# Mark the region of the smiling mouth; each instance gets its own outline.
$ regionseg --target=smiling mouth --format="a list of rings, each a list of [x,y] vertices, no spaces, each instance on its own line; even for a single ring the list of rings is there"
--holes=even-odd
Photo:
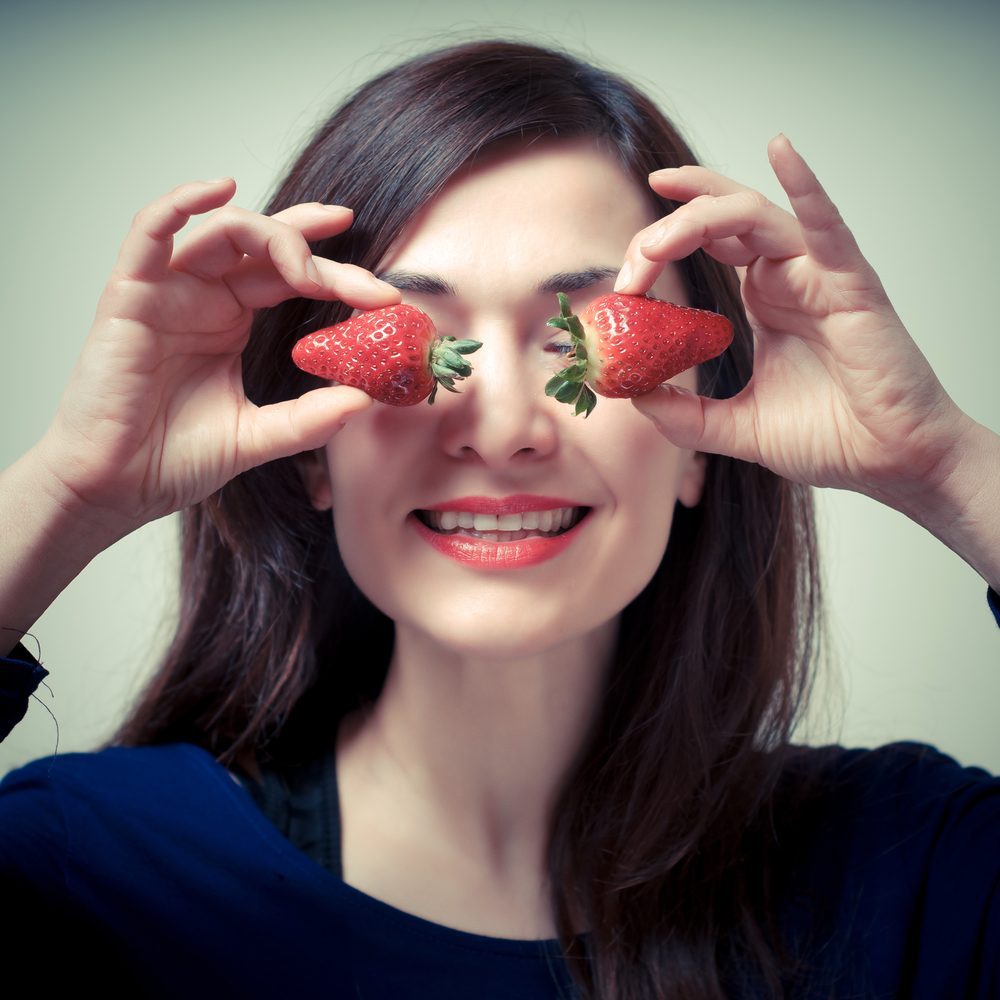
[[[418,510],[414,512],[416,517],[431,530],[440,535],[462,535],[486,541],[499,542],[512,542],[533,537],[555,537],[568,531],[580,522],[589,511],[589,507],[563,507],[547,510],[540,510],[496,515],[464,511]]]

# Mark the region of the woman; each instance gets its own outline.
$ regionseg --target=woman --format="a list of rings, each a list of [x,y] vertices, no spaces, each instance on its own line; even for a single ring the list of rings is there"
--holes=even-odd
[[[818,602],[809,484],[856,489],[899,509],[936,533],[996,587],[1000,578],[995,486],[984,489],[1000,440],[961,412],[941,389],[810,170],[782,137],[768,149],[795,216],[702,167],[650,102],[622,81],[559,54],[520,45],[481,43],[420,57],[366,85],[316,133],[262,216],[231,208],[232,181],[185,185],[139,213],[99,309],[97,325],[50,432],[2,481],[13,533],[0,603],[5,620],[26,628],[93,554],[150,519],[185,508],[182,623],[164,664],[108,752],[32,765],[6,780],[0,855],[15,879],[127,948],[144,989],[164,994],[239,988],[261,995],[321,987],[343,996],[498,996],[703,997],[989,990],[988,928],[998,782],[925,748],[795,750],[788,737],[808,687]],[[585,422],[542,393],[567,346],[545,322],[561,289],[579,304],[614,285],[729,314],[738,337],[723,357],[634,402],[605,399]],[[429,311],[441,330],[483,341],[461,393],[426,407],[391,409],[345,387],[319,387],[287,362],[301,333],[402,296]],[[542,509],[565,514],[566,541],[540,558],[498,569],[489,517]],[[440,511],[484,516],[481,531],[463,529],[463,560],[441,541]],[[941,954],[927,950],[942,920],[967,922]],[[170,239],[190,217],[221,208],[176,249]]]

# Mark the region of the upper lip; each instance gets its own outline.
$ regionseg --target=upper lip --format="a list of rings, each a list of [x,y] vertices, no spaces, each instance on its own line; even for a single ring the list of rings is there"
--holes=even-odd
[[[467,496],[453,499],[420,509],[434,511],[454,511],[484,514],[502,515],[533,511],[543,511],[553,509],[584,506],[577,501],[563,498],[524,494],[503,497]]]

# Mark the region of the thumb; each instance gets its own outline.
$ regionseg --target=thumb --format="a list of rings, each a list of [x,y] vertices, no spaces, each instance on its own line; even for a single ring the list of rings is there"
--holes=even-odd
[[[633,405],[645,416],[653,422],[661,433],[672,443],[680,448],[701,451],[706,450],[702,443],[705,435],[705,420],[704,405],[708,400],[681,386],[665,383],[649,392],[632,399]]]
[[[239,466],[246,469],[277,459],[322,447],[355,415],[369,408],[373,403],[373,399],[359,389],[345,386],[329,386],[310,391],[295,399],[262,407],[251,407],[247,418],[241,421],[239,435]]]
[[[710,454],[719,454],[750,461],[758,461],[757,449],[752,446],[753,434],[741,433],[741,426],[746,424],[750,415],[747,406],[748,399],[746,389],[731,399],[717,399],[701,396],[683,387],[668,383],[632,400],[635,407],[654,423],[662,434],[677,447]]]

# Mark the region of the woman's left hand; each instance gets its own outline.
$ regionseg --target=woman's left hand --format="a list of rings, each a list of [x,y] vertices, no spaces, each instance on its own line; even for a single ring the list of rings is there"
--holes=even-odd
[[[753,461],[797,482],[856,490],[904,511],[941,536],[937,523],[955,515],[965,493],[982,492],[973,469],[994,480],[1000,439],[967,416],[946,393],[928,363],[903,326],[877,276],[815,176],[784,136],[777,136],[768,146],[772,168],[789,198],[794,215],[778,207],[758,193],[705,168],[690,166],[654,172],[649,181],[656,193],[686,204],[637,235],[629,247],[617,290],[637,294],[647,291],[664,265],[702,248],[714,258],[740,268],[743,298],[755,338],[754,374],[746,387],[730,400],[714,400],[663,387],[634,401],[677,446]]]

